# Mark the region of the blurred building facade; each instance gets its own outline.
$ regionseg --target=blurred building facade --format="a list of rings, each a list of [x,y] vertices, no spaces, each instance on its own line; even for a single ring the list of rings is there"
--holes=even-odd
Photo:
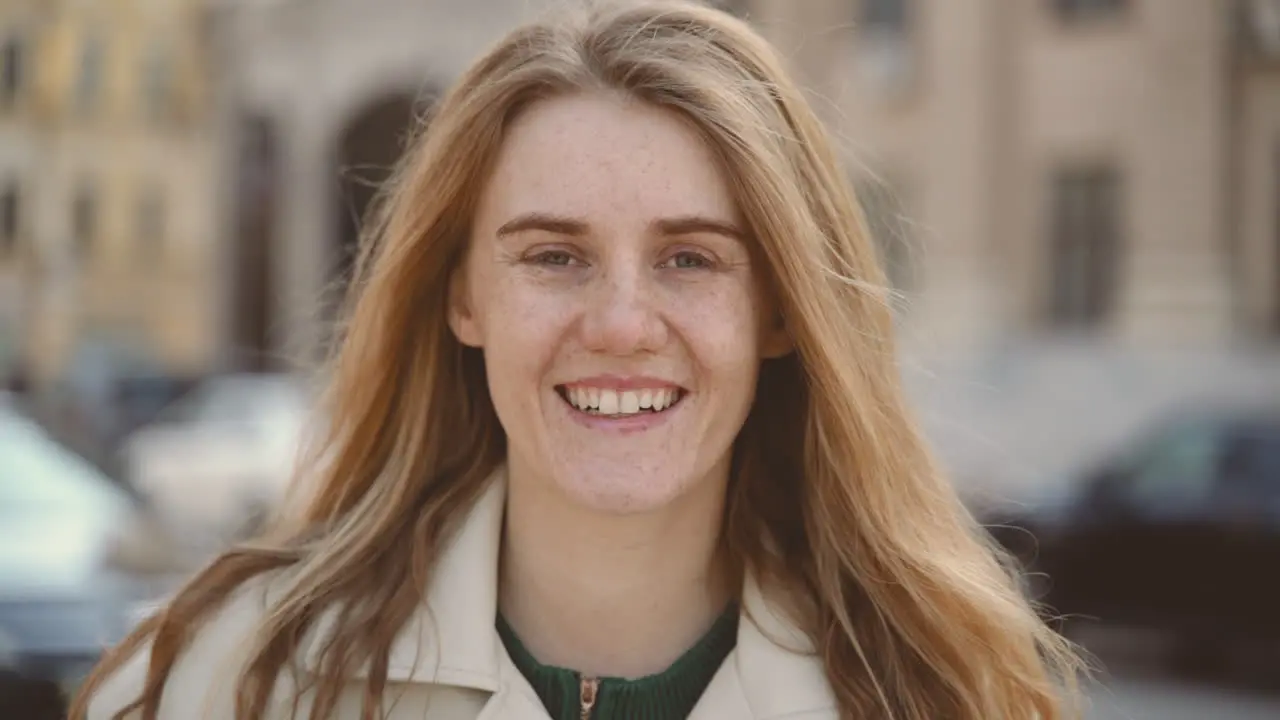
[[[929,427],[962,473],[1020,474],[988,447],[1050,469],[1090,455],[1173,402],[1201,395],[1280,396],[1280,21],[1280,0],[735,0],[722,4],[756,24],[786,54],[839,139],[902,298],[905,363]],[[10,0],[0,13],[0,364],[20,357],[39,379],[64,378],[87,355],[86,367],[155,363],[163,373],[266,368],[313,360],[322,348],[358,233],[358,220],[419,114],[494,39],[553,0]]]
[[[970,473],[1015,473],[979,451],[984,439],[1049,468],[1096,451],[1168,404],[1202,393],[1280,397],[1280,366],[1272,356],[1280,335],[1280,5],[1276,0],[968,0],[739,0],[725,5],[749,18],[787,55],[839,137],[903,301],[902,323],[924,410],[952,458]],[[217,32],[228,72],[223,120],[233,150],[227,154],[229,266],[224,338],[248,358],[302,357],[322,345],[331,302],[318,300],[339,283],[356,236],[356,219],[393,158],[414,114],[502,32],[546,4],[519,0],[425,3],[409,0],[227,2]]]
[[[1274,0],[1040,0],[1011,5],[995,0],[937,3],[918,0],[745,0],[734,3],[787,52],[845,142],[851,168],[876,204],[872,214],[907,302],[907,322],[944,348],[980,346],[1013,333],[1075,337],[1143,346],[1201,347],[1280,338],[1280,301],[1275,198],[1280,162],[1280,41]],[[240,208],[240,223],[270,212],[270,253],[270,321],[228,320],[273,327],[283,336],[298,330],[339,267],[351,238],[350,216],[364,205],[353,189],[392,160],[415,105],[449,82],[490,41],[540,4],[524,2],[427,3],[381,0],[376,9],[348,0],[229,4],[225,41],[241,160],[231,177],[242,195],[245,173],[274,188],[269,210]],[[296,339],[304,349],[318,337],[315,327]]]
[[[1280,338],[1280,284],[1277,277],[1276,195],[1280,136],[1280,30],[1274,26],[1280,5],[1270,0],[1040,0],[1010,4],[993,0],[940,3],[917,0],[869,0],[788,4],[760,1],[758,19],[785,45],[794,46],[805,73],[827,99],[833,122],[843,130],[853,163],[887,183],[889,196],[901,196],[910,227],[895,228],[904,247],[890,249],[913,301],[910,315],[948,346],[1021,333],[1070,335],[1131,344],[1194,347]]]
[[[0,237],[0,366],[25,375],[33,388],[78,381],[82,376],[129,373],[185,374],[207,370],[216,357],[217,278],[210,265],[214,255],[215,146],[210,132],[209,71],[202,0],[13,0],[0,5]]]
[[[229,240],[224,331],[232,365],[250,369],[310,362],[323,346],[357,240],[359,218],[400,152],[405,135],[428,106],[484,49],[520,21],[553,4],[554,0],[490,0],[431,2],[416,0],[274,0],[270,2],[224,0],[216,31],[225,74],[223,127],[228,131],[226,224],[223,231]],[[719,3],[740,12],[747,8],[742,0]]]
[[[930,2],[926,0],[816,0],[799,4],[758,0],[750,8],[756,21],[795,61],[845,142],[852,173],[863,187],[872,226],[905,299],[906,370],[933,435],[956,471],[977,483],[1022,484],[1063,476],[1116,446],[1169,409],[1204,403],[1250,402],[1280,397],[1280,90],[1280,3],[1275,0],[1067,0]]]

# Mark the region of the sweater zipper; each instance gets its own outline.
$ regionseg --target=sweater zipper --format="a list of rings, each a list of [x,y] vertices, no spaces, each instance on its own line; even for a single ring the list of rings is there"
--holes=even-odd
[[[580,683],[580,706],[581,712],[580,716],[581,720],[590,720],[593,708],[596,702],[599,684],[599,680],[593,677],[581,676]]]

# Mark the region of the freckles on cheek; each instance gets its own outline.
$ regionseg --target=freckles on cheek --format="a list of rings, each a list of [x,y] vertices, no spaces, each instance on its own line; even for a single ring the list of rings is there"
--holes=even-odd
[[[500,328],[528,312],[528,304],[520,283],[500,272],[496,272],[485,278],[481,291],[486,298],[486,314],[494,325]]]
[[[696,301],[686,300],[682,310],[678,310],[685,319],[685,324],[689,331],[707,351],[707,361],[719,365],[736,366],[745,363],[754,363],[756,359],[755,340],[758,332],[754,299],[750,294],[737,287],[712,287]]]
[[[565,302],[545,292],[524,286],[510,287],[504,297],[503,311],[506,315],[506,322],[529,328],[540,328],[546,331],[565,313]],[[550,337],[543,340],[549,341]]]
[[[553,357],[563,339],[562,326],[571,311],[564,299],[521,281],[504,279],[497,282],[490,288],[491,303],[488,312],[493,346],[503,348],[501,356],[494,359],[505,365],[524,368],[525,373],[536,371]]]

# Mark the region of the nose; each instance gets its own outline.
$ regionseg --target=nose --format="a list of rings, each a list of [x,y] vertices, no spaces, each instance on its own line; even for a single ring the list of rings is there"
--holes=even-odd
[[[658,294],[653,279],[648,277],[643,266],[638,263],[633,267],[612,268],[593,279],[591,291],[585,294],[586,307],[582,322],[582,338],[587,349],[616,356],[626,356],[657,351],[667,342],[667,328],[657,308]]]

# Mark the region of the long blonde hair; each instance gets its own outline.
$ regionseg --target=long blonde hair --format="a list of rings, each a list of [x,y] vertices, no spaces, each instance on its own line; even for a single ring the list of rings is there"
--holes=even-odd
[[[505,438],[490,401],[479,352],[461,346],[446,326],[447,286],[464,253],[475,200],[512,118],[538,100],[580,92],[620,92],[681,114],[693,123],[724,165],[797,352],[763,365],[755,404],[738,440],[724,539],[772,597],[800,617],[826,667],[843,718],[1061,718],[1072,713],[1078,665],[1071,648],[1040,621],[985,533],[973,522],[933,460],[907,410],[896,365],[891,306],[858,203],[826,133],[771,47],[741,20],[692,3],[659,1],[585,5],[515,30],[465,73],[435,109],[392,179],[358,260],[341,342],[330,367],[322,450],[299,470],[315,487],[302,511],[264,538],[223,553],[104,659],[84,686],[71,717],[83,718],[87,700],[124,662],[150,644],[150,667],[141,696],[131,707],[154,719],[168,673],[202,621],[236,588],[254,576],[289,566],[294,582],[263,623],[237,692],[237,718],[260,720],[277,677],[324,608],[345,608],[318,670],[312,719],[330,715],[346,678],[361,664],[370,664],[364,716],[378,716],[392,640],[421,602],[443,541],[505,456]]]

